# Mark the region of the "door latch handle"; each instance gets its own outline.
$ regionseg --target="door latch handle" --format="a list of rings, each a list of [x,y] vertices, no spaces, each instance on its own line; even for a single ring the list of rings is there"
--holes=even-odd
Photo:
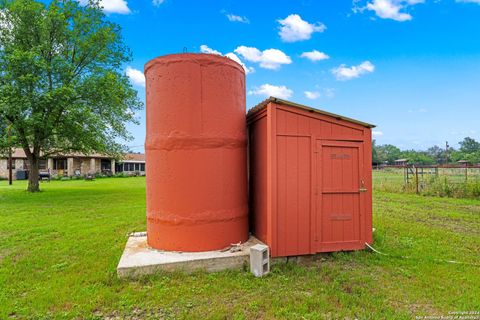
[[[359,189],[359,192],[367,192],[368,190],[366,189],[364,180],[361,180],[361,185]]]

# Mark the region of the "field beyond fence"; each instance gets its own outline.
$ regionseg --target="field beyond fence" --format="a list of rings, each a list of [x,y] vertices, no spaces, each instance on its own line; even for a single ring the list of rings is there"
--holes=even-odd
[[[387,167],[373,170],[374,190],[401,193],[417,193],[423,195],[444,197],[465,198],[480,198],[480,167],[413,167]]]

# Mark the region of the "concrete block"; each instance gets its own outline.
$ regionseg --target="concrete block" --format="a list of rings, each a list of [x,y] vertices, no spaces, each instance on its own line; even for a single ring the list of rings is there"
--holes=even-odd
[[[173,271],[180,270],[188,273],[198,270],[204,270],[208,272],[214,272],[229,269],[240,269],[248,264],[250,253],[250,248],[261,242],[253,236],[245,243],[233,246],[220,251],[196,252],[183,252],[161,251],[148,247],[146,234],[142,233],[136,233],[129,236],[124,252],[117,267],[117,275],[121,278],[136,278],[141,276],[155,273],[159,271]]]
[[[269,273],[270,269],[270,265],[269,250],[268,246],[261,244],[256,244],[250,248],[250,269],[253,274],[257,277],[261,277]]]

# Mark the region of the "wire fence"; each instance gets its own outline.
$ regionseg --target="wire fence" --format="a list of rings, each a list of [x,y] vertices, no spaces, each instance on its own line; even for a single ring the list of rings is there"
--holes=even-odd
[[[480,198],[480,166],[455,166],[451,165],[423,166],[415,166],[390,166],[374,167],[374,189],[382,191],[412,193],[450,197],[469,198]]]

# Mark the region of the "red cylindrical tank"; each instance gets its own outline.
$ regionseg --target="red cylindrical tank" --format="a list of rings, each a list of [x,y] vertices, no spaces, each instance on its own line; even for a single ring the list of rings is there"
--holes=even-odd
[[[222,249],[231,244],[248,240],[247,176],[246,169],[245,76],[243,67],[229,58],[207,54],[174,54],[156,58],[145,64],[146,88],[146,140],[145,145],[147,168],[146,172],[147,194],[147,231],[148,245],[160,250],[195,252]]]

